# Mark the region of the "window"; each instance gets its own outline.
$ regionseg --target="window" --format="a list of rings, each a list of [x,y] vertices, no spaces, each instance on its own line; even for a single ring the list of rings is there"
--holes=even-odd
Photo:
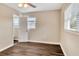
[[[31,29],[35,29],[36,27],[36,17],[32,16],[28,16],[27,19],[27,29],[30,30]]]
[[[15,28],[19,28],[19,16],[15,15],[13,15],[13,27]]]
[[[64,18],[65,17],[64,23],[64,27],[66,30],[79,31],[79,4],[75,3],[77,4],[74,3],[70,5],[65,12]]]
[[[70,28],[75,30],[76,28],[77,30],[77,17],[75,15],[70,21]]]

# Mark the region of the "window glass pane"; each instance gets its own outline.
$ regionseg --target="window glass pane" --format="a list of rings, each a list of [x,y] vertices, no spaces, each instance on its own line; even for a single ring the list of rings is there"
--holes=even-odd
[[[13,16],[13,27],[15,28],[19,28],[19,17],[17,16]]]
[[[65,19],[64,23],[65,21],[64,25],[64,28],[68,30],[72,30],[79,31],[79,3],[74,4],[76,3],[74,3],[70,5],[66,10],[64,15]]]
[[[73,29],[77,29],[77,22],[76,24],[77,20],[76,16],[74,16],[70,21],[70,28]]]
[[[27,28],[28,30],[33,29],[35,29],[36,25],[36,18],[33,16],[29,16],[27,19]]]

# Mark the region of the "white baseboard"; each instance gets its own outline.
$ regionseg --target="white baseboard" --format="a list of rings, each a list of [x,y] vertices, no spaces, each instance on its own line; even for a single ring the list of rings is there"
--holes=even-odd
[[[67,54],[64,49],[61,43],[60,44],[61,48],[65,56],[67,56]]]
[[[28,42],[28,39],[27,41],[23,40],[19,40],[19,42]]]
[[[26,42],[35,42],[42,43],[53,44],[60,45],[63,52],[66,57],[67,55],[61,43],[57,42],[48,42],[38,41],[30,40]],[[5,50],[15,45],[13,44],[10,45],[2,49],[0,49],[0,52]]]
[[[63,52],[66,57],[67,55],[61,43],[57,42],[48,42],[40,41],[30,40],[27,42],[35,42],[42,43],[53,44],[60,45]]]
[[[13,44],[10,45],[1,49],[0,48],[0,52],[1,52],[15,45]]]
[[[27,42],[36,42],[41,43],[52,44],[60,45],[60,43],[58,42],[48,42],[40,41],[30,40]]]

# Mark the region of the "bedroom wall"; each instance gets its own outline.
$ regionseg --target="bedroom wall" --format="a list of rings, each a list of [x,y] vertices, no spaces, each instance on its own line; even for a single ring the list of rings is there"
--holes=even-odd
[[[13,41],[12,30],[12,16],[13,14],[17,14],[19,13],[15,10],[10,8],[9,7],[2,4],[0,4],[0,51],[1,51],[13,45]]]
[[[27,15],[31,16],[29,15],[34,16],[38,19],[37,20],[36,29],[32,30],[29,31],[28,34],[29,37],[28,38],[29,40],[27,41],[38,42],[48,43],[55,44],[59,44],[60,39],[59,35],[60,33],[59,29],[60,23],[59,25],[60,17],[60,10],[57,10],[53,11],[48,11],[36,12],[25,14],[25,15],[29,16]]]
[[[60,39],[61,43],[60,41],[61,45],[61,47],[62,47],[65,54],[65,55],[72,56],[79,56],[79,33],[77,32],[66,30],[64,30],[64,13],[66,9],[67,9],[70,4],[64,4],[61,10],[61,41]]]

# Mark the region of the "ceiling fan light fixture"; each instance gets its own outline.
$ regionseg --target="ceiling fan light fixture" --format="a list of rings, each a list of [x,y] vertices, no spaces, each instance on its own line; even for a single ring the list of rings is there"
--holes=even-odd
[[[24,4],[20,3],[19,2],[18,7],[23,7],[23,5]]]
[[[24,4],[24,8],[27,8],[29,6],[26,4]]]
[[[34,8],[36,8],[36,6],[31,3],[20,3],[19,2],[18,7],[24,8],[28,8],[26,7],[30,6]]]

